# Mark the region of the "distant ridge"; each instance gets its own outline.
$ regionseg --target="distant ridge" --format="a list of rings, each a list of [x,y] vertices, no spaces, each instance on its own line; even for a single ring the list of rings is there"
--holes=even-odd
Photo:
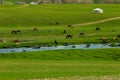
[[[75,3],[88,4],[96,3],[105,4],[120,4],[120,0],[0,0],[1,1],[15,2],[19,1],[23,1],[27,3],[31,2],[35,2],[33,1],[38,2],[44,2],[42,3],[47,2],[56,3],[56,2],[69,3]]]

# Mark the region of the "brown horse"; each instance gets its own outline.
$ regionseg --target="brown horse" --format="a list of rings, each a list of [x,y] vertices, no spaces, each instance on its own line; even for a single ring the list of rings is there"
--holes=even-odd
[[[12,42],[18,43],[21,41],[17,39]]]
[[[39,31],[38,28],[33,28],[34,33],[35,32]]]
[[[102,42],[103,44],[107,44],[108,42],[106,38],[102,38]]]
[[[3,39],[0,39],[0,42],[3,42]]]

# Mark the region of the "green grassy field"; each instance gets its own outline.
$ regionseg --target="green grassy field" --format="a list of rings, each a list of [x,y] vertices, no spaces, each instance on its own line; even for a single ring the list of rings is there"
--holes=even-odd
[[[110,77],[114,78],[111,80],[119,79],[120,71],[120,63],[119,65],[120,56],[119,49],[96,49],[94,50],[65,50],[47,51],[33,52],[19,53],[1,54],[0,55],[0,79],[3,80],[19,80],[23,79],[27,80],[31,79],[32,80],[36,79],[45,80],[47,77],[48,79],[49,80],[54,80],[52,79],[56,78],[59,80],[61,76],[62,78],[61,80],[70,80],[71,76],[74,80],[80,80],[82,79],[79,78],[83,77],[83,80],[86,80],[85,78],[89,78],[87,80],[98,80],[99,79],[102,80],[104,77],[101,79],[101,76],[108,76],[106,80],[109,80]],[[93,76],[92,78],[90,77]]]
[[[102,5],[98,4],[85,5],[75,4],[59,4],[61,5],[53,4],[42,4],[44,5],[28,6],[27,6],[23,8],[15,8],[15,7],[10,9],[8,6],[8,10],[5,4],[0,6],[6,7],[6,9],[0,9],[1,11],[0,18],[1,16],[0,23],[1,21],[0,25],[3,26],[34,26],[48,25],[51,22],[59,22],[61,26],[62,25],[75,24],[81,23],[90,22],[103,19],[114,17],[118,17],[119,15],[119,8],[120,6],[116,4],[106,5],[107,4]],[[104,9],[105,13],[103,14],[96,14],[92,13],[92,10],[98,7]]]
[[[5,43],[0,43],[0,47],[16,47],[29,45],[32,46],[36,45],[36,44],[41,46],[43,42],[44,43],[48,43],[48,45],[55,45],[53,41],[57,40],[59,45],[62,45],[67,42],[71,44],[79,44],[91,42],[90,43],[96,42],[97,43],[101,43],[101,40],[99,40],[103,37],[105,37],[109,39],[108,42],[111,43],[111,39],[112,37],[116,37],[118,36],[120,27],[119,29],[120,24],[119,23],[120,19],[110,21],[96,24],[83,26],[77,26],[76,24],[86,23],[91,22],[93,22],[106,19],[117,17],[119,17],[120,12],[119,8],[120,6],[116,4],[106,5],[108,4],[99,5],[101,4],[91,4],[87,5],[81,4],[59,4],[61,5],[53,4],[49,4],[51,5],[45,4],[41,4],[43,5],[38,5],[34,6],[26,5],[21,6],[15,5],[0,5],[0,12],[1,10],[0,17],[0,39],[3,39]],[[96,14],[92,13],[92,9],[99,7],[103,9],[105,13],[101,14]],[[12,29],[13,30],[20,30],[21,32],[17,34],[11,34]],[[70,34],[74,35],[72,39],[66,39],[65,40],[67,34]],[[12,42],[16,39],[21,41],[20,45],[16,45],[16,44]],[[52,22],[54,23],[58,22],[60,23],[58,26],[54,25],[50,25],[48,24]],[[66,27],[70,24],[75,25],[73,29]],[[82,37],[79,36],[80,32],[84,32],[86,36]],[[37,28],[40,30],[37,32],[32,32],[33,28]],[[96,26],[101,28],[101,31],[95,31]],[[63,33],[64,30],[68,31],[66,32],[68,33],[66,34]],[[118,40],[115,42],[119,42],[119,38]]]
[[[0,5],[0,37],[3,41],[4,42],[0,42],[0,48],[3,47],[14,47],[33,46],[38,45],[42,46],[44,42],[48,44],[46,45],[55,45],[54,40],[58,40],[58,45],[62,45],[67,42],[68,43],[72,44],[95,43],[102,43],[101,39],[102,37],[106,37],[108,39],[108,43],[113,43],[113,41],[111,41],[112,37],[117,37],[118,34],[120,34],[119,29],[120,31],[120,23],[119,25],[120,19],[113,20],[101,23],[94,24],[81,26],[75,24],[80,24],[85,23],[108,19],[116,17],[120,17],[120,5],[114,4],[109,5],[105,4],[104,5],[98,4],[85,5],[75,4],[59,4],[61,5],[53,4],[43,4],[41,5],[32,6],[28,5],[21,6],[15,5]],[[24,80],[28,79],[28,80],[44,78],[56,78],[63,77],[62,80],[66,79],[71,80],[68,78],[78,78],[78,80],[79,80],[81,76],[84,77],[88,78],[92,76],[94,77],[90,80],[101,78],[100,76],[106,76],[108,80],[109,80],[109,78],[113,76],[113,80],[117,78],[118,80],[120,77],[120,71],[119,67],[120,67],[119,63],[120,57],[119,48],[117,49],[106,49],[84,50],[64,50],[46,51],[34,52],[16,53],[4,54],[0,54],[0,80],[14,80],[18,79],[19,80],[23,79]],[[92,13],[92,10],[97,7],[101,8],[105,11],[104,12],[103,14],[96,14]],[[65,38],[68,33],[69,34],[72,34],[74,38],[70,39],[65,39]],[[13,30],[19,30],[22,32],[15,34],[11,34],[12,29]],[[49,25],[50,22],[59,22],[60,24],[56,26],[57,25]],[[20,40],[20,44],[13,43],[14,39]],[[73,29],[67,27],[68,25],[69,24],[75,25]],[[83,37],[79,36],[80,32],[84,32],[86,34]],[[33,28],[37,28],[40,30],[37,32],[32,32]],[[101,28],[101,30],[99,31],[95,31],[96,26]],[[120,42],[120,41],[119,37],[115,42]],[[67,34],[64,34],[63,33],[64,30],[66,30]]]
[[[119,70],[120,65],[119,64],[120,62],[116,62],[112,61],[109,62],[103,61],[104,62],[100,61],[73,61],[75,60],[69,61],[63,61],[65,60],[59,61],[50,61],[52,60],[43,61],[25,60],[0,60],[1,64],[0,69],[0,79],[9,80],[18,80],[23,79],[27,80],[31,79],[35,80],[33,79],[51,78],[58,78],[58,80],[60,79],[57,77],[74,77],[78,76],[76,77],[84,76],[88,77],[89,76],[99,76],[97,77],[102,76],[108,75],[110,76],[114,75],[118,76],[120,72],[120,68]],[[63,80],[66,78],[61,79]],[[79,78],[77,79],[79,80]]]

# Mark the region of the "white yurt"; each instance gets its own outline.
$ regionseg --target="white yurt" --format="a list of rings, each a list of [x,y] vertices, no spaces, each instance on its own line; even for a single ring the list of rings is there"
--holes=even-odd
[[[97,13],[103,13],[103,10],[99,8],[97,8],[92,10],[94,11],[92,12]]]
[[[36,2],[30,2],[31,5],[36,5],[38,3]]]

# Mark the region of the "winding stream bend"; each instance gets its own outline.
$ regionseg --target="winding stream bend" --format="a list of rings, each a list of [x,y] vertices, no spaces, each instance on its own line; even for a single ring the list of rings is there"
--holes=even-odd
[[[53,50],[57,50],[64,49],[62,50],[76,49],[96,49],[109,48],[120,48],[120,46],[116,47],[114,47],[108,46],[111,44],[78,44],[80,45],[75,45],[61,46],[54,46],[46,47],[48,46],[44,47],[38,47],[28,48],[24,47],[20,48],[10,48],[4,49],[0,49],[0,53],[6,53],[19,52],[27,52],[36,51],[40,51]],[[120,44],[120,43],[118,43],[116,44]]]

